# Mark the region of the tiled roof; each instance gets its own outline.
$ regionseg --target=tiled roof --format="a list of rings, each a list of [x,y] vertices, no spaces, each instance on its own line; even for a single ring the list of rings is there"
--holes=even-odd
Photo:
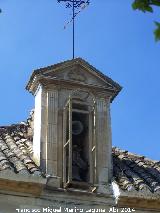
[[[33,135],[31,126],[32,116],[26,121],[28,122],[22,122],[22,123],[9,126],[1,126],[0,129],[0,171],[7,170],[13,171],[14,173],[27,174],[39,175],[41,174],[38,167],[36,165],[32,159],[32,135]]]
[[[143,156],[137,155],[124,150],[118,149],[120,148],[113,147],[112,151],[113,161],[113,175],[115,180],[119,186],[122,190],[129,191],[133,190],[140,191],[144,189],[146,189],[153,193],[157,192],[158,194],[160,191],[160,162],[151,160]]]

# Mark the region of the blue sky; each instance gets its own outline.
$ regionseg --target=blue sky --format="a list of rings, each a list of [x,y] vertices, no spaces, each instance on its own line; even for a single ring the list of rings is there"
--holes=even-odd
[[[155,8],[154,14],[137,12],[132,10],[131,6],[132,0],[91,0],[90,6],[81,13],[76,20],[76,56],[83,58],[124,87],[121,92],[111,105],[112,127],[113,145],[157,160],[160,160],[160,93],[160,85],[159,81],[160,77],[160,43],[155,43],[153,35],[154,25],[153,21],[160,20],[159,10]],[[70,19],[70,10],[66,9],[63,4],[58,4],[56,0],[0,0],[0,7],[3,12],[0,16],[0,73],[1,77],[0,90],[0,125],[7,125],[19,122],[26,119],[30,111],[34,106],[34,98],[25,90],[25,86],[33,70],[72,58],[72,39],[71,35],[72,29],[70,24],[65,31],[63,28],[64,24]]]

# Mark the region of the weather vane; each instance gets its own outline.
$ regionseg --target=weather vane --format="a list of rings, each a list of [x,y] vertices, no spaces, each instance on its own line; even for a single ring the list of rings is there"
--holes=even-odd
[[[80,13],[82,9],[84,9],[89,5],[90,1],[91,0],[57,0],[59,3],[64,2],[65,2],[66,8],[71,8],[72,10],[72,17],[71,21],[68,22],[67,24],[69,24],[70,22],[74,23],[73,24],[73,60],[75,57],[75,17]]]

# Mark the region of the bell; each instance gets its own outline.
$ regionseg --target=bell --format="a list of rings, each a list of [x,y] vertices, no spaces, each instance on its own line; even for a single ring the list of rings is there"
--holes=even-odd
[[[82,133],[84,128],[82,123],[79,121],[73,121],[72,124],[72,134],[74,135],[78,135]]]

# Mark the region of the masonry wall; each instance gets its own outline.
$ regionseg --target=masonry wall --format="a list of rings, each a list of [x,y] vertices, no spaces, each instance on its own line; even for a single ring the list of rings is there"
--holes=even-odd
[[[51,212],[49,213],[58,212],[77,212],[75,213],[82,212],[125,212],[146,213],[158,212],[160,211],[155,211],[149,210],[147,211],[143,209],[139,210],[132,211],[129,207],[124,209],[122,208],[113,207],[114,200],[110,197],[104,199],[104,198],[97,197],[96,199],[91,196],[87,196],[83,195],[79,196],[79,195],[75,196],[74,194],[74,198],[73,200],[73,196],[69,196],[62,193],[58,194],[53,192],[47,191],[49,192],[45,192],[45,194],[38,197],[33,196],[25,194],[21,194],[10,192],[0,192],[0,213],[7,213],[28,212]]]

